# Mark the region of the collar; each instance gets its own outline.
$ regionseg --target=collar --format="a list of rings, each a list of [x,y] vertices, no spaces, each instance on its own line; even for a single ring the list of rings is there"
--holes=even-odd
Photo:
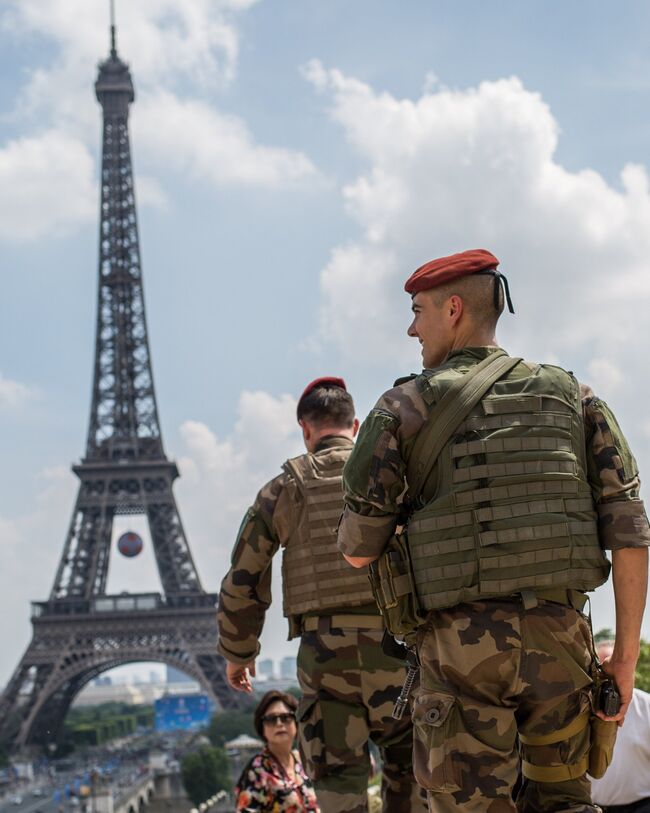
[[[453,359],[460,358],[458,357],[473,359],[480,361],[497,351],[502,350],[504,353],[503,349],[497,346],[479,346],[477,347],[466,347],[454,350],[449,353],[443,364]]]
[[[336,435],[326,435],[321,437],[313,453],[318,453],[318,452],[333,448],[351,448],[354,444],[353,440],[347,437]]]

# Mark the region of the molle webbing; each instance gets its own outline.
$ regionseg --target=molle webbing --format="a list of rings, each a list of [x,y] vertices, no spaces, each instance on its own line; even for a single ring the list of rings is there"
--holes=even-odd
[[[505,373],[468,412],[438,456],[424,487],[428,502],[412,514],[407,530],[417,592],[423,609],[429,610],[487,597],[511,595],[525,589],[571,588],[590,591],[606,580],[610,567],[599,546],[593,500],[586,473],[583,426],[578,384],[571,375],[557,368],[524,363]],[[438,405],[464,376],[453,370],[444,370],[423,381],[424,399]],[[426,458],[428,448],[436,448],[436,422],[430,421],[422,431],[428,431],[412,449]],[[422,470],[423,462],[408,460],[408,471]],[[413,495],[423,504],[422,492]]]
[[[577,476],[577,466],[573,460],[559,461],[530,460],[525,462],[497,463],[490,463],[477,465],[455,470],[453,474],[453,482],[460,483],[488,478],[530,476],[528,475],[561,473]]]
[[[337,550],[337,526],[343,508],[342,469],[351,449],[333,448],[314,455],[309,454],[287,461],[284,468],[295,481],[302,499],[302,514],[295,531],[287,542],[282,561],[284,604],[284,615],[291,616],[327,609],[357,606],[374,602],[366,571],[352,568]]]

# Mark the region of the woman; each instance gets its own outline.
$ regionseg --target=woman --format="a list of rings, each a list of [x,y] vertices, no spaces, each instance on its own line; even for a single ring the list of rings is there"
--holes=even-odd
[[[297,732],[295,716],[298,701],[292,696],[278,691],[269,691],[262,698],[255,711],[254,720],[256,730],[265,743],[265,749],[250,760],[240,777],[235,792],[237,811],[259,811],[263,813],[320,813],[314,790],[300,763],[297,751],[292,749]]]

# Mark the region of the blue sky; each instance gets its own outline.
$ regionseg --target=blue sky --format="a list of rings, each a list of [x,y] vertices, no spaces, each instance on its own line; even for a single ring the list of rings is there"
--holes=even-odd
[[[413,267],[435,256],[479,245],[495,251],[510,282],[517,315],[505,318],[499,336],[508,350],[570,367],[613,405],[645,472],[650,464],[647,369],[650,232],[647,168],[650,145],[650,9],[640,1],[616,7],[604,2],[423,2],[279,0],[117,0],[118,50],[130,64],[136,88],[131,127],[146,299],[155,380],[167,452],[181,464],[176,494],[205,587],[217,589],[241,516],[257,490],[301,444],[293,419],[294,399],[308,380],[322,373],[345,374],[362,415],[396,376],[418,369],[419,349],[405,338],[410,305],[400,286]],[[97,63],[108,51],[108,3],[101,0],[0,0],[0,439],[4,462],[0,476],[0,610],[12,621],[0,630],[0,684],[9,676],[29,638],[28,601],[48,596],[77,488],[68,466],[81,456],[87,428],[95,318],[100,110],[92,94]],[[114,557],[112,589],[158,586],[148,552],[132,563]],[[275,611],[265,637],[267,653],[285,654],[284,628]],[[593,602],[597,627],[611,623],[611,600],[606,591]]]

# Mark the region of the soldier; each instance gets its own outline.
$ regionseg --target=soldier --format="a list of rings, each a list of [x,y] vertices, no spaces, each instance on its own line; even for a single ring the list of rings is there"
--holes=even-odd
[[[297,416],[308,453],[285,462],[282,473],[263,487],[243,520],[233,552],[231,568],[222,582],[218,608],[219,651],[227,661],[227,676],[232,688],[250,692],[265,613],[271,601],[271,559],[282,546],[283,610],[289,621],[289,638],[299,636],[298,677],[303,694],[298,713],[299,738],[305,766],[313,781],[323,813],[367,811],[367,785],[371,766],[367,741],[377,743],[383,759],[383,810],[398,813],[426,810],[426,805],[412,774],[412,728],[410,719],[393,720],[390,713],[405,676],[403,662],[383,654],[380,647],[384,626],[370,589],[367,573],[354,570],[345,563],[336,549],[336,526],[342,510],[341,470],[351,451],[358,426],[351,397],[341,378],[320,378],[309,384],[298,401]]]
[[[617,615],[615,652],[603,667],[617,682],[623,702],[619,713],[609,718],[622,721],[631,698],[647,584],[650,530],[639,492],[638,467],[616,421],[606,404],[562,369],[509,357],[496,343],[495,328],[506,299],[513,313],[506,281],[497,270],[498,260],[486,250],[474,250],[432,261],[418,269],[406,282],[414,317],[407,334],[420,340],[424,370],[385,393],[367,418],[344,471],[345,510],[339,529],[339,548],[351,564],[362,568],[397,547],[392,534],[406,522],[412,574],[421,612],[416,641],[421,667],[421,684],[414,701],[414,771],[436,813],[515,810],[511,794],[521,764],[524,779],[515,804],[520,811],[596,811],[585,774],[590,743],[589,711],[593,669],[593,646],[589,622],[582,613],[586,593],[605,581],[611,567],[602,550],[611,550]]]

